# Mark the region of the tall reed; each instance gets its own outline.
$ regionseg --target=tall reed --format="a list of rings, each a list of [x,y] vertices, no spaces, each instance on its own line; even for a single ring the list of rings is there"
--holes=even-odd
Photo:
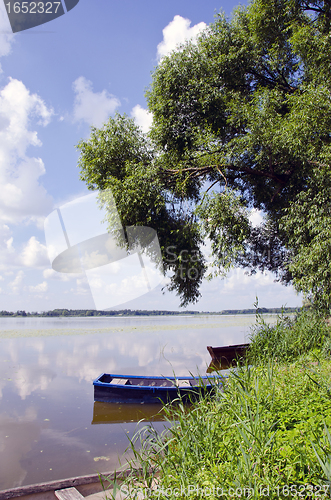
[[[256,320],[256,324],[252,327],[250,337],[250,348],[248,352],[248,358],[251,363],[264,363],[272,358],[282,362],[291,361],[302,355],[306,354],[314,350],[322,350],[326,356],[331,352],[331,330],[326,321],[324,316],[313,310],[302,310],[294,318],[283,314],[278,317],[276,324],[272,325],[268,324],[261,315],[257,313]]]
[[[330,362],[323,360],[316,366],[314,356],[305,359],[305,366],[299,359],[295,363],[284,365],[273,363],[258,367],[242,366],[229,376],[225,388],[217,391],[214,397],[206,396],[188,409],[182,402],[166,407],[166,420],[173,425],[160,435],[149,425],[140,430],[130,442],[133,457],[130,474],[124,486],[122,498],[157,498],[162,500],[175,498],[193,500],[205,498],[228,498],[240,496],[246,498],[314,498],[309,494],[319,485],[327,488],[328,455],[331,451],[323,436],[325,426],[331,429],[331,400],[327,389],[330,384]]]

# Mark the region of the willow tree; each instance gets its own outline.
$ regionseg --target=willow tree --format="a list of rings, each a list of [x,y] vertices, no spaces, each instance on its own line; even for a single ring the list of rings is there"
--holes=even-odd
[[[331,50],[330,13],[331,1],[273,0],[255,0],[246,8],[238,8],[230,20],[220,13],[195,43],[188,42],[163,59],[155,69],[147,96],[148,108],[153,114],[153,125],[149,134],[145,136],[128,116],[115,115],[100,129],[92,128],[90,139],[79,142],[81,177],[90,189],[111,188],[124,225],[147,225],[157,230],[162,249],[165,269],[174,271],[168,288],[179,293],[183,305],[197,300],[202,279],[205,275],[226,274],[232,266],[246,267],[253,273],[260,269],[269,269],[285,284],[291,282],[323,308],[330,308],[331,292],[330,276],[331,230],[330,210],[331,162],[330,136],[331,124]],[[259,227],[253,227],[249,217],[252,207],[262,211],[265,219]],[[207,266],[202,247],[208,237],[212,247],[212,262]]]

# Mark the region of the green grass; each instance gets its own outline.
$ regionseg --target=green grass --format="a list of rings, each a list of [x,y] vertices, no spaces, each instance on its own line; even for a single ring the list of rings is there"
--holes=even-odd
[[[174,424],[160,436],[150,424],[138,432],[130,443],[134,458],[131,464],[131,472],[124,488],[131,488],[127,498],[189,499],[244,498],[328,498],[331,478],[331,403],[331,363],[329,358],[330,332],[323,319],[311,313],[304,312],[294,321],[281,316],[276,325],[270,327],[258,318],[259,323],[252,335],[252,350],[249,355],[252,366],[242,366],[230,375],[224,390],[219,390],[215,397],[203,397],[189,409],[182,404],[166,407],[167,420]]]
[[[275,325],[268,325],[264,320],[262,315],[257,314],[257,320],[255,325],[251,329],[249,357],[249,361],[253,363],[264,363],[271,359],[275,359],[282,362],[295,360],[297,357],[316,350],[317,352],[322,351],[322,356],[330,356],[331,348],[331,335],[330,328],[327,324],[323,315],[320,315],[312,310],[304,310],[293,317],[284,315],[279,316]]]

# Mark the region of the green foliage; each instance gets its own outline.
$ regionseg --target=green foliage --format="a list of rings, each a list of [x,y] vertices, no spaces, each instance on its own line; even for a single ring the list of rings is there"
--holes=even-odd
[[[241,367],[227,379],[224,389],[218,392],[216,398],[204,398],[189,409],[183,405],[166,407],[167,421],[173,425],[161,435],[155,432],[152,426],[148,426],[139,432],[131,442],[133,454],[132,468],[125,487],[130,493],[129,498],[175,498],[195,500],[205,498],[230,498],[229,489],[242,488],[244,498],[262,499],[261,489],[270,493],[265,496],[273,499],[286,497],[286,488],[291,488],[291,498],[309,498],[309,488],[319,485],[327,491],[327,486],[331,446],[326,429],[331,427],[331,404],[330,395],[323,385],[330,385],[330,363],[315,364],[310,356],[303,365],[300,361],[294,364],[283,366],[275,364],[262,367]]]
[[[196,301],[200,295],[199,289],[205,270],[205,260],[201,250],[202,240],[196,222],[186,215],[183,209],[184,204],[182,195],[172,194],[167,190],[165,181],[149,147],[149,141],[131,119],[125,116],[115,115],[99,130],[93,128],[90,139],[79,143],[78,148],[81,152],[79,165],[81,169],[81,179],[87,182],[89,188],[105,190],[101,199],[106,207],[113,202],[107,195],[107,190],[111,190],[123,226],[148,226],[156,230],[164,257],[163,270],[172,272],[172,279],[168,288],[177,292],[181,299],[181,305],[185,306],[191,301]],[[167,259],[167,251],[171,247],[176,258]],[[109,222],[112,229],[112,211],[109,210]],[[181,258],[183,250],[187,254],[185,259]]]
[[[241,497],[257,500],[264,497],[272,499],[285,498],[329,498],[331,481],[331,377],[329,353],[323,348],[331,339],[330,328],[323,317],[312,308],[300,312],[295,319],[280,315],[275,326],[266,325],[257,309],[257,323],[252,333],[252,342],[247,362],[256,364],[239,366],[224,380],[219,371],[219,383],[214,395],[202,396],[193,406],[186,406],[179,400],[176,405],[168,405],[163,408],[166,418],[165,430],[160,434],[149,424],[139,431],[130,442],[132,457],[129,474],[121,490],[128,493],[127,498],[156,498],[163,500],[174,498],[193,500]]]
[[[169,288],[181,296],[183,305],[199,299],[199,287],[207,268],[201,248],[206,235],[211,241],[215,274],[223,274],[233,265],[248,267],[254,272],[259,269],[269,269],[285,282],[293,281],[296,288],[312,298],[318,308],[330,309],[331,292],[329,271],[331,230],[329,226],[331,137],[331,71],[330,3],[326,0],[254,0],[248,7],[236,9],[230,21],[221,14],[201,35],[196,43],[188,42],[161,61],[155,71],[147,96],[149,109],[153,114],[153,125],[149,135],[144,135],[129,117],[118,115],[98,130],[93,127],[90,140],[79,142],[81,177],[91,189],[112,189],[124,225],[147,225],[157,230],[161,243],[166,270],[174,271]],[[263,209],[267,221],[258,228],[253,228],[248,221],[248,208]],[[175,245],[178,258],[175,263],[167,261],[167,247]],[[191,257],[187,266],[179,256],[183,249]]]
[[[285,315],[280,315],[277,320],[276,324],[272,325],[265,322],[262,315],[258,315],[256,324],[251,328],[250,345],[248,353],[248,361],[256,363],[275,359],[280,362],[291,361],[315,349],[319,351],[324,349],[326,351],[331,339],[331,329],[327,324],[324,316],[312,310],[303,310],[294,317],[290,317]]]
[[[328,264],[331,260],[331,179],[329,167],[321,165],[318,173],[309,183],[306,190],[300,193],[295,201],[290,203],[281,220],[282,226],[288,237],[288,242],[291,247],[293,255],[288,267],[293,275],[293,280],[297,289],[306,293],[314,302],[319,309],[329,311],[331,306],[331,272]],[[301,224],[304,219],[305,225]]]
[[[247,210],[243,205],[242,200],[231,192],[224,192],[222,196],[205,196],[201,203],[197,208],[196,212],[202,222],[202,236],[210,239],[212,243],[212,253],[215,258],[213,265],[217,270],[216,274],[222,273],[226,273],[238,259],[238,255],[244,252],[244,242],[249,234],[250,227]]]
[[[125,115],[123,116],[116,114],[116,118],[109,118],[108,122],[102,128],[98,129],[92,126],[90,137],[88,141],[81,140],[77,146],[81,154],[78,166],[80,167],[81,173],[80,178],[87,183],[90,189],[104,189],[108,187],[108,183],[111,177],[119,179],[124,179],[126,174],[126,165],[131,163],[136,164],[145,163],[145,166],[151,162],[152,154],[148,142],[142,135],[138,126],[135,125],[134,121]]]
[[[324,451],[327,450],[331,450],[331,435],[328,429],[325,424],[324,428],[325,432],[325,436],[324,443],[319,440],[318,446],[319,450],[318,451],[314,445],[312,445],[316,456],[321,467],[325,477],[327,480],[329,485],[331,485],[331,454]]]

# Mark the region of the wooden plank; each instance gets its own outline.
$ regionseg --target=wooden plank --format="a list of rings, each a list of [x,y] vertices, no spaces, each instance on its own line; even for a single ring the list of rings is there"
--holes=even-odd
[[[56,497],[60,500],[81,500],[85,498],[78,492],[78,490],[74,487],[70,487],[72,488],[67,488],[59,490],[54,491]]]
[[[13,488],[0,491],[0,500],[6,500],[15,499],[20,497],[39,493],[46,492],[77,486],[94,483],[94,482],[99,483],[100,479],[99,474],[93,474],[91,475],[74,477],[62,480],[58,480]],[[101,477],[109,477],[110,481],[114,480],[115,476],[119,480],[123,479],[129,475],[132,469],[127,469],[123,471],[101,473]]]
[[[0,500],[8,500],[31,494],[56,490],[77,486],[94,483],[94,482],[99,483],[99,474],[91,474],[93,475],[82,476],[61,480],[57,480],[48,482],[31,485],[24,486],[0,491]],[[127,471],[117,472],[117,477],[124,477],[128,474],[129,470]],[[107,476],[114,477],[114,472],[106,472],[101,474],[103,476]]]
[[[185,387],[191,387],[191,384],[189,380],[178,380],[178,385],[176,386],[180,388]]]
[[[123,385],[127,384],[128,380],[127,378],[113,378],[110,383],[110,384],[119,385]]]

